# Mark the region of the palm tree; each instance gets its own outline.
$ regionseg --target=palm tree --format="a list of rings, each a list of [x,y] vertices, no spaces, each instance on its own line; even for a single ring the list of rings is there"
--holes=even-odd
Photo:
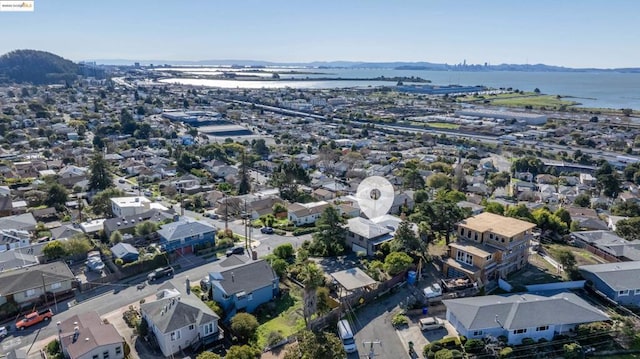
[[[304,286],[304,303],[303,314],[307,328],[312,314],[316,312],[317,306],[317,296],[316,292],[317,288],[323,284],[324,280],[324,274],[321,268],[319,268],[316,264],[311,262],[306,264],[302,269],[299,276]]]

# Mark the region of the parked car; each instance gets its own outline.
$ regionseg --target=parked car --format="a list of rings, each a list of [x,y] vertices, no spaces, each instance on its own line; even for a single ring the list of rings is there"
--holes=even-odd
[[[6,327],[2,326],[1,328],[0,326],[0,340],[1,340],[7,336],[8,335],[8,331]]]
[[[433,283],[433,284],[425,288],[424,288],[423,292],[426,298],[429,303],[438,302],[442,300],[443,298],[442,292],[442,288],[439,283]]]
[[[274,233],[274,229],[271,227],[265,227],[261,228],[261,233],[266,234],[272,234]]]
[[[103,263],[101,259],[100,252],[98,251],[92,251],[88,253],[88,257],[86,262],[85,263],[90,271],[99,272],[100,272],[105,268],[105,264]]]
[[[126,181],[122,178],[121,178],[117,181],[121,184],[124,184],[125,182]]]
[[[420,328],[423,331],[436,330],[444,327],[444,320],[441,319],[436,317],[426,317],[428,318],[423,318],[419,320]]]
[[[228,257],[235,254],[239,255],[243,255],[245,251],[244,247],[235,247],[226,251],[226,256]]]
[[[15,327],[19,330],[23,330],[28,327],[32,326],[43,321],[48,321],[53,317],[53,312],[49,309],[38,311],[34,311],[26,315],[21,319],[16,322]]]
[[[156,280],[157,280],[163,277],[169,277],[173,275],[174,274],[174,270],[172,267],[168,266],[169,267],[164,267],[158,268],[152,272],[148,274],[147,278],[149,282]]]

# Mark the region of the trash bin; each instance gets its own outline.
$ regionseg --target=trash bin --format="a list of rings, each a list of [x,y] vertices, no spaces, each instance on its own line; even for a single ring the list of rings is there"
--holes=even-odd
[[[422,314],[424,315],[428,314],[428,306],[427,308],[426,306],[422,308]]]

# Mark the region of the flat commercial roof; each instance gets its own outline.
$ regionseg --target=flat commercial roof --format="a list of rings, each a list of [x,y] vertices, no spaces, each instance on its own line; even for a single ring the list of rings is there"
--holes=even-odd
[[[350,291],[356,289],[373,285],[377,282],[371,278],[364,272],[360,269],[355,267],[349,269],[333,273],[331,275],[341,286]]]
[[[459,223],[459,225],[472,230],[483,233],[489,231],[502,236],[508,237],[512,237],[516,235],[535,228],[535,224],[525,221],[486,212],[466,219]]]

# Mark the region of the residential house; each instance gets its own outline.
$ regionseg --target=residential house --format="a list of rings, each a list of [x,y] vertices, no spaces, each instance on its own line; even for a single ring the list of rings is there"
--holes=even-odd
[[[584,278],[588,280],[593,287],[617,303],[636,307],[640,306],[640,261],[637,261],[586,265],[577,268]]]
[[[328,201],[332,199],[336,196],[334,192],[326,189],[324,188],[318,188],[312,192],[313,197],[321,201]]]
[[[470,211],[471,215],[477,215],[483,212],[485,208],[481,205],[467,201],[461,201],[457,203],[457,206],[464,209],[468,209]]]
[[[69,239],[79,234],[83,234],[83,231],[72,224],[66,224],[68,225],[63,225],[59,227],[51,229],[51,239],[56,240],[64,240]]]
[[[403,191],[395,194],[389,213],[396,214],[402,214],[403,212],[410,211],[414,208],[415,203],[413,198],[414,196],[414,191]]]
[[[590,304],[573,293],[565,292],[554,294],[542,294],[526,293],[503,295],[494,295],[444,300],[443,302],[446,307],[446,318],[461,336],[471,339],[480,339],[503,336],[507,338],[507,343],[511,345],[521,344],[524,338],[530,338],[537,342],[541,339],[552,340],[555,335],[572,332],[578,325],[595,322],[606,321],[610,319],[605,313]]]
[[[570,213],[572,221],[576,221],[580,228],[584,230],[607,230],[608,228],[607,223],[600,218],[595,210],[589,208],[577,207],[573,206],[563,207]]]
[[[227,318],[232,317],[236,312],[241,310],[251,313],[260,305],[274,299],[279,290],[279,278],[267,261],[261,259],[255,261],[244,255],[233,255],[215,263],[209,271],[209,277],[212,289],[211,298],[218,303],[227,314]]]
[[[320,217],[324,210],[332,205],[325,201],[319,201],[321,202],[303,203],[294,203],[288,206],[288,219],[297,226],[308,224],[314,224]]]
[[[584,231],[574,232],[570,235],[576,246],[584,249],[610,262],[640,261],[640,244],[635,241],[628,241],[620,237],[614,232],[603,230],[596,230],[592,231]]]
[[[19,268],[32,266],[39,264],[37,257],[30,253],[31,252],[29,248],[23,248],[15,250],[11,250],[0,252],[0,272],[8,271]]]
[[[175,251],[181,254],[193,253],[196,245],[200,245],[208,243],[214,246],[217,229],[206,222],[198,221],[188,218],[181,218],[179,221],[162,225],[161,229],[157,231],[160,238],[160,244],[164,250],[171,252]]]
[[[528,263],[528,252],[529,242],[532,237],[532,229],[535,228],[535,224],[517,219],[486,212],[466,219],[458,223],[457,230],[458,239],[449,244],[448,257],[443,264],[443,272],[448,278],[463,277],[468,277],[473,280],[485,284],[489,281],[505,277],[509,274],[522,268]]]
[[[10,300],[14,301],[21,307],[29,306],[40,301],[45,292],[43,289],[43,280],[47,293],[51,293],[59,296],[68,293],[72,291],[72,283],[76,278],[69,268],[64,262],[59,261],[50,263],[22,268],[11,271],[7,271],[0,273],[0,287],[2,291],[0,298],[0,305]]]
[[[0,229],[0,252],[19,248],[28,246],[30,242],[31,238],[31,233],[23,230],[5,229]]]
[[[156,202],[152,202],[147,198],[143,196],[133,196],[131,197],[117,197],[111,198],[112,210],[113,216],[121,218],[129,216],[139,215],[150,210],[155,209],[162,211],[167,211],[167,208]]]
[[[345,239],[345,243],[353,252],[360,253],[366,253],[367,256],[373,256],[381,244],[392,240],[394,229],[376,223],[369,219],[358,217],[347,219],[347,223],[345,227],[347,230]]]
[[[165,211],[158,209],[153,209],[146,211],[139,214],[107,219],[103,223],[105,235],[109,237],[113,232],[117,230],[122,234],[135,234],[135,228],[139,223],[147,221],[157,224],[161,224],[173,219],[175,215],[175,213],[173,209]]]
[[[115,259],[121,259],[125,263],[135,262],[139,257],[139,252],[135,247],[128,243],[118,243],[110,249],[112,254]]]
[[[90,311],[85,313],[77,314],[57,324],[58,336],[61,350],[65,357],[71,359],[124,359],[125,355],[124,350],[124,339],[118,332],[113,324],[103,322],[95,311]]]
[[[149,332],[153,334],[162,353],[166,357],[190,348],[196,348],[203,344],[214,342],[220,339],[222,332],[218,325],[219,316],[214,312],[197,296],[193,293],[177,289],[170,281],[158,288],[157,300],[144,303],[139,306],[143,320],[146,320],[149,327]]]
[[[12,214],[13,208],[12,203],[12,199],[11,195],[1,195],[0,198],[0,217],[10,216]]]
[[[16,215],[4,217],[0,217],[0,228],[5,229],[9,229],[30,231],[34,231],[37,223],[32,213],[26,213],[24,214]]]

